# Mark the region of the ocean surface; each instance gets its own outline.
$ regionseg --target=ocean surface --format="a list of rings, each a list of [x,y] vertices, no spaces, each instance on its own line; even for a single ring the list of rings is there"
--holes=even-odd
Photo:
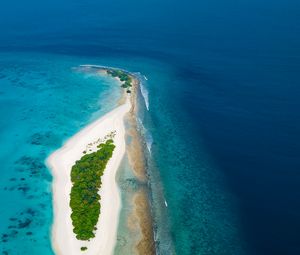
[[[102,2],[93,0],[81,1],[19,1],[1,2],[0,19],[0,151],[1,168],[0,189],[1,206],[0,215],[0,253],[5,254],[53,254],[50,241],[50,232],[52,220],[51,174],[43,162],[47,156],[81,128],[115,106],[120,92],[113,79],[104,79],[95,75],[77,72],[72,68],[82,64],[97,64],[123,68],[140,74],[143,79],[141,97],[140,127],[147,142],[152,211],[154,219],[157,254],[200,255],[240,255],[244,254],[267,255],[289,255],[300,254],[300,120],[300,18],[300,2],[296,0],[210,1],[157,1],[118,0]]]

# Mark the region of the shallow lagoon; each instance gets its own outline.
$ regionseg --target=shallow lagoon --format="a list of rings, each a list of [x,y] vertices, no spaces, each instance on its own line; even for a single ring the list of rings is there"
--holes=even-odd
[[[1,252],[11,254],[52,254],[50,242],[50,232],[52,219],[51,183],[52,177],[44,163],[47,156],[54,150],[60,147],[65,140],[91,121],[114,108],[117,103],[121,92],[117,82],[111,78],[104,78],[91,73],[80,73],[72,68],[88,60],[57,55],[10,53],[12,54],[1,54],[0,63],[1,68],[0,75],[1,92],[0,99],[1,118],[0,122],[1,130],[0,134],[1,138],[0,153],[2,165],[1,172],[0,195],[2,204],[5,204],[5,210],[1,210]]]

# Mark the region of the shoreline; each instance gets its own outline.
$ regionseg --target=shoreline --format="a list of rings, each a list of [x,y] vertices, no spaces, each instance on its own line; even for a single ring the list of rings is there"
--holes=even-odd
[[[53,184],[52,182],[54,219],[52,227],[52,246],[56,254],[61,255],[73,255],[86,254],[90,255],[103,254],[113,254],[117,238],[117,230],[121,206],[120,191],[115,179],[116,173],[125,154],[125,130],[124,117],[129,112],[132,107],[129,93],[125,95],[125,102],[87,126],[81,130],[65,142],[62,147],[54,152],[47,158],[46,163],[53,175]],[[100,203],[101,205],[101,211],[98,222],[96,226],[95,237],[87,241],[78,240],[73,232],[73,227],[71,217],[72,212],[69,205],[70,199],[70,193],[72,185],[70,176],[72,165],[83,156],[88,144],[93,144],[97,141],[113,131],[117,131],[114,138],[115,150],[105,169],[101,179],[102,185],[98,193],[101,197]],[[96,150],[97,146],[90,146],[88,153],[92,152]],[[87,247],[87,250],[82,251],[80,247]]]
[[[146,162],[146,157],[144,153],[145,147],[143,138],[139,130],[137,121],[138,109],[137,99],[138,95],[138,88],[140,81],[134,76],[133,91],[130,99],[132,102],[132,107],[129,113],[127,113],[127,120],[129,127],[126,131],[126,136],[130,137],[130,143],[126,145],[126,150],[128,154],[128,158],[133,174],[141,185],[132,198],[133,208],[131,215],[132,217],[137,219],[138,221],[139,230],[141,237],[135,245],[134,250],[135,253],[141,255],[155,255],[155,247],[153,221],[151,213],[151,209],[150,200],[148,196],[150,192],[148,184],[148,178]]]

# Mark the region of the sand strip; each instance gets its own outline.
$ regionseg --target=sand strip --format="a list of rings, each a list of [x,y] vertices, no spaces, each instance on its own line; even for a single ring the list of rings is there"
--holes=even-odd
[[[124,117],[131,108],[131,101],[128,95],[124,104],[121,105],[86,127],[68,140],[60,149],[51,154],[47,160],[47,164],[52,171],[53,177],[53,195],[54,221],[52,229],[52,242],[55,253],[59,255],[80,255],[84,254],[89,255],[109,255],[113,253],[117,237],[117,230],[121,203],[120,196],[115,177],[117,171],[125,152],[125,134]],[[74,165],[75,161],[81,158],[88,144],[93,143],[99,139],[101,139],[113,131],[117,131],[113,141],[116,146],[112,157],[109,161],[102,177],[102,185],[99,193],[101,197],[101,213],[97,224],[96,237],[88,241],[81,241],[76,239],[73,229],[71,218],[71,209],[69,205],[71,188],[72,184],[70,178],[71,167]],[[96,150],[96,146],[90,146],[88,153]],[[87,247],[87,251],[81,251],[80,247]]]

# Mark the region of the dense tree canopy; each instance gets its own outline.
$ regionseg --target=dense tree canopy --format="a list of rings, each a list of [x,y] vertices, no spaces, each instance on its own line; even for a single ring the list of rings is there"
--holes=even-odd
[[[128,91],[131,86],[132,86],[131,81],[132,83],[132,78],[125,72],[121,70],[117,70],[111,69],[107,71],[109,75],[110,74],[113,77],[118,77],[122,83],[121,87],[126,88]]]
[[[105,143],[101,143],[98,147],[99,149],[93,153],[84,155],[81,159],[76,162],[71,171],[71,180],[73,184],[70,196],[71,196],[70,203],[72,211],[71,217],[74,228],[73,230],[76,235],[76,238],[80,240],[88,240],[94,237],[95,226],[98,220],[100,212],[100,197],[98,193],[101,186],[101,176],[102,176],[108,161],[111,157],[115,146],[112,139],[108,139]]]

